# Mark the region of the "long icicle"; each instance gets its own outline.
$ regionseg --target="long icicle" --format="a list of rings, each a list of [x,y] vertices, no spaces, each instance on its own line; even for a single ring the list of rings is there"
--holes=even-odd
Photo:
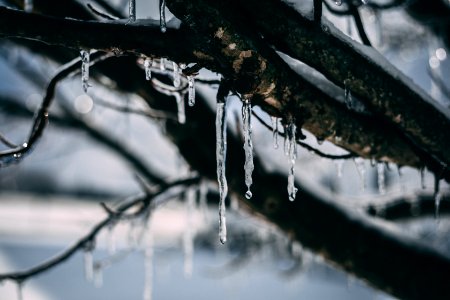
[[[383,162],[379,162],[377,165],[377,173],[378,185],[378,189],[380,194],[383,195],[386,193],[385,180],[385,169],[384,164]]]
[[[273,143],[274,148],[277,149],[278,149],[279,146],[278,141],[278,118],[273,116],[271,117],[272,125]]]
[[[183,95],[179,93],[175,93],[174,96],[176,100],[178,114],[177,112],[178,123],[183,124],[186,122],[185,107],[184,98],[184,93]]]
[[[188,102],[189,106],[194,106],[195,104],[195,81],[194,76],[190,75],[192,76],[187,76],[188,82]]]
[[[166,3],[165,5],[165,0],[161,0],[159,1],[160,17],[160,29],[162,33],[165,33],[167,31],[166,22],[165,11]]]
[[[82,87],[86,94],[89,86],[89,71],[90,57],[89,50],[81,50],[80,53],[82,63],[81,67],[81,71]]]
[[[252,194],[250,188],[252,184],[252,173],[254,169],[253,156],[253,148],[251,136],[252,135],[251,122],[251,115],[252,109],[250,101],[248,99],[244,101],[242,108],[243,132],[244,136],[244,140],[245,162],[244,166],[245,174],[245,183],[247,187],[247,191],[244,196],[248,199],[252,198]]]
[[[289,145],[288,146],[288,150],[290,166],[288,178],[288,186],[287,188],[289,196],[289,201],[294,201],[298,190],[295,186],[295,167],[297,155],[296,130],[296,125],[292,120],[291,123],[286,126],[287,132],[286,132],[288,140]]]
[[[217,175],[219,187],[220,200],[219,205],[219,238],[221,243],[224,244],[226,241],[227,235],[225,209],[225,200],[227,195],[228,189],[225,171],[226,159],[226,152],[227,148],[226,135],[227,128],[226,117],[226,102],[217,102],[216,123],[216,148],[217,170]]]

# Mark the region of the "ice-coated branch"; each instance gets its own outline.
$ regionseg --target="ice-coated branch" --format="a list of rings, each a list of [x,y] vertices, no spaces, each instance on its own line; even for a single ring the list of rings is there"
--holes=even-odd
[[[115,222],[121,218],[128,210],[139,204],[145,204],[140,206],[138,211],[132,213],[137,216],[145,212],[152,211],[167,200],[163,198],[163,200],[155,202],[152,200],[168,191],[169,189],[180,186],[188,186],[198,183],[200,179],[197,177],[183,179],[161,185],[158,191],[152,194],[146,194],[133,197],[122,204],[116,209],[114,214],[110,214],[96,225],[84,236],[73,245],[54,257],[27,270],[23,271],[0,274],[0,281],[8,279],[18,282],[22,282],[30,278],[50,270],[61,264],[74,255],[77,251],[85,251],[85,249],[90,243],[94,242],[101,230],[113,222]]]

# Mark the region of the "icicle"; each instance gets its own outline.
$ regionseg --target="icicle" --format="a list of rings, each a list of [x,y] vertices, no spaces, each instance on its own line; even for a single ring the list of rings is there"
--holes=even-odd
[[[421,187],[422,189],[426,189],[425,171],[425,167],[421,167],[423,168],[420,168],[420,173],[421,183]]]
[[[160,58],[160,69],[161,71],[165,71],[166,69],[165,65],[166,61],[166,59],[164,58]]]
[[[401,168],[401,166],[397,165],[397,168],[399,180],[400,188],[403,194],[404,193],[406,192],[406,188],[403,178],[403,172]]]
[[[289,146],[290,146],[289,142],[288,133],[287,134],[288,129],[288,125],[284,125],[284,153],[287,157],[289,154]]]
[[[335,1],[335,5],[340,6],[342,5],[342,0],[335,0],[334,3]]]
[[[129,22],[135,22],[136,20],[136,0],[129,0]]]
[[[434,180],[435,178],[434,185],[434,192],[435,210],[435,218],[438,222],[439,220],[439,212],[441,197],[442,197],[440,191],[440,180],[439,176],[435,174]]]
[[[189,106],[194,106],[195,104],[195,80],[193,76],[188,76],[188,102]]]
[[[97,288],[101,288],[103,285],[103,270],[101,266],[97,266],[99,267],[95,267],[93,277],[94,282],[94,286]]]
[[[167,31],[166,22],[165,11],[166,3],[165,5],[165,0],[161,0],[159,1],[160,17],[160,29],[162,33],[165,33]]]
[[[279,146],[278,141],[278,118],[276,117],[271,117],[272,124],[273,140],[273,145],[275,149],[278,149]]]
[[[219,186],[220,199],[219,206],[219,235],[220,241],[223,245],[226,241],[227,232],[226,229],[225,202],[228,190],[226,176],[225,171],[227,142],[226,141],[226,102],[217,102],[216,125],[216,147],[217,169],[217,174]]]
[[[253,156],[253,148],[251,136],[252,135],[251,120],[252,107],[251,106],[250,100],[246,99],[242,107],[242,112],[243,130],[244,140],[245,162],[244,166],[245,174],[245,183],[247,187],[247,191],[244,196],[248,199],[252,198],[252,194],[250,188],[252,184],[252,173],[254,169]]]
[[[185,108],[184,97],[179,93],[175,93],[174,95],[176,99],[177,107],[178,111],[177,115],[178,121],[180,124],[184,124],[186,120],[185,112]]]
[[[172,62],[173,68],[173,83],[174,87],[179,87],[181,83],[181,79],[180,72],[178,65],[176,62]]]
[[[386,191],[385,186],[385,177],[384,170],[385,172],[384,163],[380,162],[377,165],[377,171],[378,187],[379,193],[382,195],[384,195]]]
[[[344,160],[336,160],[335,163],[337,170],[337,176],[338,178],[342,178],[343,174],[343,168]]]
[[[145,70],[146,80],[151,80],[152,75],[151,72],[152,63],[152,59],[147,57],[146,59],[145,57],[144,66]]]
[[[365,175],[366,171],[365,162],[361,157],[356,157],[358,158],[354,158],[354,162],[356,166],[358,173],[360,177],[361,183],[361,190],[364,191],[365,191],[366,185]]]
[[[80,52],[82,64],[81,69],[82,87],[85,93],[86,93],[89,86],[89,69],[90,59],[90,55],[88,50],[81,50]]]
[[[295,186],[295,165],[297,156],[296,141],[296,125],[292,121],[287,127],[287,133],[289,145],[289,156],[290,168],[288,178],[288,184],[287,191],[288,189],[289,199],[290,201],[294,201],[298,190]]]
[[[33,0],[24,0],[24,11],[28,12],[32,12],[33,10]]]
[[[184,274],[186,278],[190,278],[192,276],[193,266],[194,238],[192,226],[192,220],[194,211],[195,201],[195,194],[196,190],[193,188],[189,188],[186,193],[186,206],[187,220],[183,238],[184,265]]]
[[[344,83],[345,87],[344,91],[345,103],[348,109],[351,109],[353,105],[352,101],[353,103],[351,92],[347,85],[347,80],[345,80]]]
[[[143,298],[143,300],[150,300],[152,299],[153,287],[153,237],[151,233],[149,233],[147,239],[147,244],[145,250],[145,270]]]
[[[20,280],[18,280],[17,283],[17,299],[19,300],[23,300],[23,291],[24,281]]]
[[[116,245],[114,231],[114,225],[110,224],[108,227],[107,242],[107,247],[109,255],[114,255],[116,251]]]
[[[89,247],[87,247],[84,251],[84,267],[85,279],[90,282],[91,281],[93,280],[94,270],[94,266],[92,249]]]

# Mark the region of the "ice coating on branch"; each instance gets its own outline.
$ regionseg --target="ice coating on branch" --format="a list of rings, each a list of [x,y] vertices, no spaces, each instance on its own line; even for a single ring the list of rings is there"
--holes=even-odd
[[[184,97],[179,93],[175,93],[174,96],[176,100],[177,105],[177,109],[178,113],[177,114],[178,121],[180,124],[184,124],[186,120],[185,112],[185,108]]]
[[[33,0],[24,0],[24,11],[28,12],[32,12],[33,10]]]
[[[86,93],[89,86],[89,69],[90,59],[90,55],[88,50],[81,50],[80,53],[82,63],[81,67],[81,71],[82,87],[85,93]]]
[[[145,72],[146,80],[151,80],[152,74],[151,75],[152,59],[150,58],[145,58],[144,63]]]
[[[188,102],[189,106],[194,106],[195,104],[195,80],[193,76],[187,76],[188,80]]]
[[[181,83],[181,76],[179,68],[177,63],[173,62],[172,61],[173,69],[173,83],[174,87],[179,87]]]
[[[226,241],[227,232],[226,230],[225,201],[227,194],[228,190],[226,176],[225,172],[226,156],[227,143],[226,140],[226,133],[227,129],[226,122],[226,102],[217,102],[216,123],[216,148],[217,170],[217,175],[219,187],[220,200],[219,203],[219,238],[221,243],[224,244]]]
[[[435,210],[435,219],[439,221],[439,213],[440,203],[442,196],[440,192],[440,180],[439,176],[435,174],[434,181],[434,192]]]
[[[273,141],[273,145],[275,149],[278,149],[279,146],[278,141],[278,118],[276,117],[271,117],[272,125]]]
[[[243,129],[244,141],[245,161],[244,165],[245,177],[245,183],[247,187],[247,191],[245,195],[246,198],[249,199],[252,197],[252,192],[251,194],[250,188],[252,184],[252,173],[254,169],[253,156],[253,148],[251,136],[252,134],[251,121],[251,117],[252,109],[251,104],[249,100],[245,100],[242,107],[242,113]]]
[[[296,126],[294,122],[292,122],[286,126],[286,133],[288,141],[288,153],[290,166],[288,178],[288,184],[287,188],[289,196],[289,201],[294,201],[298,190],[295,186],[295,166],[297,155],[296,131]]]
[[[379,193],[382,195],[384,195],[386,191],[385,186],[385,170],[384,163],[380,162],[378,163],[377,164],[377,171],[378,187]]]
[[[135,22],[136,20],[136,0],[129,0],[129,22]]]
[[[356,157],[358,158],[354,158],[354,162],[356,166],[358,173],[360,177],[361,183],[361,190],[364,191],[365,191],[366,185],[365,172],[366,174],[366,168],[364,159],[360,157]]]
[[[166,5],[165,0],[161,0],[159,1],[160,17],[160,29],[162,33],[165,33],[167,31],[166,22],[165,11]]]

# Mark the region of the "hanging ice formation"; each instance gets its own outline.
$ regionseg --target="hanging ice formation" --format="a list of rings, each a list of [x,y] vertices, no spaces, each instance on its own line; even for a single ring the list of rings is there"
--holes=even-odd
[[[90,55],[88,50],[81,50],[80,52],[82,64],[81,67],[81,71],[82,87],[85,93],[86,93],[89,86],[89,69],[90,59]]]
[[[250,100],[246,99],[243,104],[242,109],[243,132],[244,136],[244,141],[245,161],[244,165],[245,175],[245,183],[247,187],[247,191],[244,196],[248,199],[252,198],[252,194],[250,188],[252,184],[252,173],[254,169],[253,156],[253,148],[251,136],[252,132],[251,125],[251,117],[252,109],[251,105]]]
[[[23,300],[23,291],[24,281],[20,280],[18,280],[17,283],[17,299],[19,300]]]
[[[361,183],[361,190],[364,191],[365,191],[366,185],[365,175],[366,171],[365,162],[363,158],[359,157],[353,159],[356,166],[358,173],[360,177]]]
[[[166,25],[165,8],[166,7],[165,0],[161,0],[159,1],[160,17],[160,28],[161,32],[165,33],[167,29]]]
[[[291,123],[286,126],[287,132],[286,130],[286,134],[288,141],[288,153],[290,165],[289,173],[288,178],[288,184],[287,188],[289,196],[289,201],[294,201],[298,190],[295,186],[295,166],[297,155],[296,131],[296,125],[292,120]]]
[[[129,22],[135,22],[136,20],[136,0],[129,0]]]
[[[151,80],[152,75],[151,72],[152,63],[152,59],[147,57],[146,59],[145,57],[144,64],[146,80]]]
[[[377,171],[378,187],[379,193],[382,195],[384,195],[386,191],[385,186],[385,175],[384,170],[385,172],[384,164],[383,162],[379,162],[377,165]]]
[[[284,125],[284,153],[287,157],[289,154],[289,140],[287,130],[288,132],[288,125]]]
[[[195,104],[195,80],[193,76],[187,76],[188,82],[188,102],[189,106],[194,106]]]
[[[178,113],[177,114],[178,121],[180,124],[184,124],[186,120],[185,112],[185,108],[184,97],[179,93],[175,93],[174,96],[176,100]]]
[[[24,10],[27,12],[32,12],[33,10],[33,0],[25,0],[24,3]]]
[[[94,279],[93,277],[94,282],[94,286],[97,288],[101,288],[103,284],[103,271],[102,267],[96,267],[94,270]]]
[[[273,141],[273,145],[275,149],[278,149],[279,146],[278,141],[278,118],[276,117],[271,117],[272,125]]]
[[[441,197],[442,197],[440,191],[440,180],[439,176],[435,174],[434,183],[434,192],[435,210],[435,219],[438,220],[439,220],[439,212]]]
[[[226,241],[227,232],[226,230],[225,201],[227,194],[228,190],[226,176],[225,172],[226,154],[227,145],[226,138],[226,133],[227,129],[226,122],[226,102],[217,102],[216,123],[216,148],[217,170],[217,175],[219,187],[220,200],[219,203],[219,238],[221,243],[224,244]]]
[[[92,249],[90,248],[86,248],[84,251],[84,270],[85,278],[87,281],[91,281],[93,280],[94,272],[94,265]]]
[[[181,76],[178,64],[176,62],[172,62],[173,70],[173,83],[174,87],[179,87],[181,83]]]

